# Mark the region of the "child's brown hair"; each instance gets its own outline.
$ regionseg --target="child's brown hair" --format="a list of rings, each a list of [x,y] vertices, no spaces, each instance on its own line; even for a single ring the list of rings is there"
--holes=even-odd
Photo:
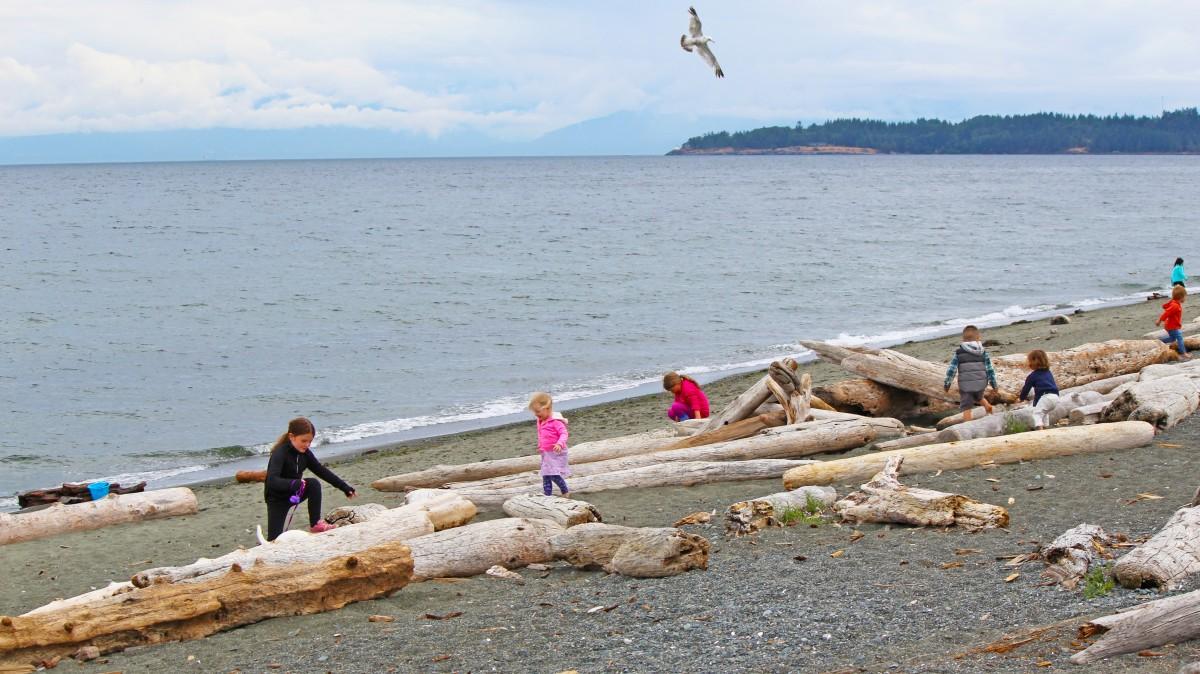
[[[698,381],[687,375],[682,375],[674,371],[671,371],[664,374],[662,383],[664,390],[670,391],[684,380],[690,381],[698,386]]]
[[[1046,369],[1050,367],[1048,356],[1044,350],[1038,349],[1028,352],[1026,362],[1028,367],[1033,370]]]
[[[981,341],[981,334],[979,328],[974,325],[966,325],[962,331],[962,341]]]
[[[1176,301],[1183,302],[1187,295],[1186,287],[1182,286],[1175,286],[1172,291],[1172,299]]]

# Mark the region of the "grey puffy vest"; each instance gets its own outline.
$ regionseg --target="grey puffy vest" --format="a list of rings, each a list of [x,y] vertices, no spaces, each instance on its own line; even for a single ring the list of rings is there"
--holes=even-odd
[[[965,349],[960,345],[956,352],[958,363],[958,386],[960,391],[967,392],[983,391],[987,388],[988,382],[983,352],[977,353]]]

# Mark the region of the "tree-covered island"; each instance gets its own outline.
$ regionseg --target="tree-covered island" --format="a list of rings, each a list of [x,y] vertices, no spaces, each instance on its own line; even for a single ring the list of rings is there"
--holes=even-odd
[[[1009,116],[983,115],[957,122],[930,119],[902,122],[892,122],[852,118],[791,127],[775,126],[731,133],[722,131],[691,138],[669,155],[717,154],[864,154],[887,153],[920,154],[1200,153],[1200,113],[1193,107],[1164,112],[1159,116],[1112,115],[1106,116],[1042,113]]]

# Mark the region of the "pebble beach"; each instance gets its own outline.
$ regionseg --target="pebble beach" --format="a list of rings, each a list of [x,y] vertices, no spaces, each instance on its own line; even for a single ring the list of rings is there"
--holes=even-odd
[[[718,515],[711,524],[686,527],[712,542],[709,569],[663,579],[636,579],[556,565],[543,572],[523,570],[524,585],[483,577],[412,584],[387,599],[358,603],[330,613],[269,620],[196,641],[130,649],[83,665],[65,661],[58,667],[81,672],[601,672],[1026,672],[1030,671],[1171,672],[1200,657],[1200,643],[1156,648],[1151,655],[1124,655],[1083,668],[1069,663],[1076,627],[1087,619],[1159,597],[1156,591],[1115,589],[1106,596],[1086,600],[1081,592],[1042,585],[1039,563],[1010,569],[1003,558],[1035,549],[1083,521],[1135,539],[1154,533],[1196,490],[1200,422],[1193,417],[1136,450],[906,477],[904,483],[963,495],[1010,508],[1010,528],[977,532],[876,525],[798,525],[736,539],[725,537]],[[266,520],[261,484],[225,484],[195,487],[202,511],[193,516],[125,525],[6,546],[0,555],[0,613],[15,614],[119,580],[147,567],[184,564],[255,544],[254,527]],[[357,501],[401,505],[402,495],[374,491],[368,484],[377,478],[432,466],[520,455],[532,451],[533,417],[525,423],[415,442],[331,465],[360,492]],[[1074,314],[1066,326],[1038,320],[984,330],[992,355],[1061,349],[1087,342],[1139,337],[1153,328],[1161,302],[1147,302]],[[692,511],[722,511],[733,502],[781,490],[779,479],[692,487],[617,491],[580,495],[599,509],[607,523],[665,527]],[[570,412],[573,443],[662,428],[668,399],[665,392]],[[762,375],[757,372],[722,379],[705,387],[716,411]],[[895,347],[920,358],[946,363],[958,338],[947,337]],[[1002,655],[981,651],[1006,636],[1028,634],[1036,638]],[[846,377],[826,363],[805,365],[817,385]],[[326,510],[347,503],[343,495],[326,486]],[[390,615],[394,622],[367,622],[370,615]],[[840,496],[858,485],[836,485]],[[1191,581],[1175,592],[1196,589]]]

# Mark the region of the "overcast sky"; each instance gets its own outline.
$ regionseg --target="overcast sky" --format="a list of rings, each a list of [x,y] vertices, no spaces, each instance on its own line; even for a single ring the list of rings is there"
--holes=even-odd
[[[529,139],[565,125],[621,111],[813,121],[846,115],[905,120],[921,116],[957,119],[976,114],[1042,111],[1155,114],[1161,109],[1196,105],[1200,83],[1200,3],[1136,1],[946,1],[696,2],[727,78],[718,81],[696,55],[682,52],[678,42],[687,25],[687,2],[638,1],[408,1],[404,0],[272,1],[0,0],[0,135],[15,136],[82,131],[168,130],[220,127],[267,129],[331,125],[412,131],[435,136],[448,131],[477,131],[505,140]]]

